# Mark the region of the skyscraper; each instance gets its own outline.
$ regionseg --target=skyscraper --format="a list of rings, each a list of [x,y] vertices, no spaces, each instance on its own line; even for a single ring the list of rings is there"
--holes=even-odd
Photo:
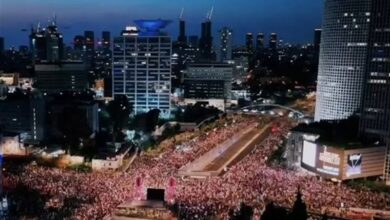
[[[371,16],[370,9],[372,0],[356,0],[352,1],[326,0],[321,38],[319,69],[315,118],[316,121],[325,120],[335,120],[346,119],[357,111],[360,107],[362,91],[363,81],[366,69],[366,62],[368,46],[367,42]]]
[[[95,47],[95,43],[94,32],[92,31],[85,31],[84,34],[84,40],[86,49],[85,54],[85,59],[87,63],[87,64],[91,65],[93,62]]]
[[[212,46],[213,41],[212,32],[212,24],[211,20],[207,18],[207,20],[201,24],[201,37],[199,43],[200,55],[202,59],[206,59],[208,60],[213,59],[213,53],[212,49],[213,45]]]
[[[49,22],[49,25],[45,28],[41,29],[39,25],[36,29],[31,28],[30,41],[30,46],[32,53],[32,58],[33,64],[44,60],[50,62],[58,62],[63,59],[63,37],[61,33],[59,33],[56,22],[54,17],[53,20]]]
[[[269,41],[269,48],[272,50],[276,50],[278,41],[277,40],[277,34],[275,33],[271,33]]]
[[[5,48],[4,45],[4,38],[2,37],[0,37],[0,54],[2,54],[3,53]]]
[[[322,29],[315,29],[314,38],[314,47],[316,54],[319,54],[320,49],[321,37]]]
[[[366,70],[364,79],[361,112],[360,131],[363,136],[367,138],[387,142],[388,148],[386,160],[384,176],[388,184],[390,184],[390,1],[386,0],[373,0],[371,4],[370,16],[365,19],[370,24],[368,38],[367,62],[365,69]]]
[[[220,31],[220,43],[219,54],[218,52],[219,57],[218,57],[220,62],[223,62],[227,60],[232,60],[232,50],[233,38],[233,34],[232,30],[227,27],[223,27]]]
[[[246,48],[249,54],[253,53],[254,47],[254,43],[253,34],[251,33],[247,33],[246,36]]]
[[[73,40],[74,49],[77,50],[83,50],[85,44],[84,41],[85,41],[84,37],[80,35],[76,35]]]
[[[111,46],[111,41],[110,32],[108,31],[103,31],[102,34],[102,46],[104,50],[110,50]]]
[[[186,27],[186,23],[184,19],[182,18],[180,18],[179,23],[179,30],[178,43],[181,45],[185,45],[187,44]]]
[[[140,29],[139,32],[136,27],[128,27],[123,31],[122,36],[114,38],[113,59],[113,96],[120,95],[126,95],[134,107],[134,113],[139,113],[146,112],[153,109],[159,109],[162,117],[166,118],[170,117],[170,101],[171,79],[171,68],[172,42],[170,37],[161,30],[168,25],[169,21],[163,20],[137,20],[136,23]]]
[[[264,47],[264,35],[263,33],[259,33],[257,34],[256,43],[256,50],[259,51],[263,49]]]
[[[71,54],[72,60],[84,60],[85,52],[86,51],[85,40],[84,36],[78,35],[76,35],[73,40],[73,50]]]
[[[364,89],[362,106],[361,129],[366,135],[383,136],[387,135],[390,130],[390,65],[390,32],[388,31],[390,27],[390,2],[383,0],[377,0],[373,2],[371,14],[374,15],[369,18],[371,23],[370,28],[368,42],[368,51],[367,70],[364,82]],[[382,16],[374,16],[379,14]]]

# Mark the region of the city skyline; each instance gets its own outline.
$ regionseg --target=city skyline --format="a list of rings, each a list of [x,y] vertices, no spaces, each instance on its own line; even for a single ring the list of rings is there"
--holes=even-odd
[[[64,34],[64,43],[69,45],[75,35],[80,34],[87,30],[91,30],[97,33],[105,30],[113,32],[113,37],[120,32],[125,25],[133,24],[133,20],[142,18],[149,19],[159,18],[172,20],[173,24],[168,26],[167,31],[172,36],[178,36],[178,19],[180,12],[184,7],[184,18],[187,23],[187,35],[200,35],[200,25],[205,19],[207,13],[214,5],[213,22],[213,35],[217,36],[218,30],[224,26],[228,26],[235,31],[234,44],[244,44],[246,32],[263,32],[268,37],[271,32],[276,32],[285,42],[298,43],[307,43],[312,42],[314,29],[321,26],[323,1],[319,0],[311,1],[305,0],[289,1],[285,0],[269,1],[262,0],[257,2],[246,0],[240,2],[239,8],[229,0],[230,4],[223,4],[220,0],[182,1],[170,1],[152,0],[145,2],[138,0],[127,2],[120,0],[106,5],[104,1],[98,0],[91,4],[86,1],[55,1],[57,2],[30,0],[22,0],[24,7],[20,7],[21,1],[16,2],[5,0],[0,3],[0,35],[5,38],[5,44],[6,48],[28,45],[28,33],[20,31],[25,28],[28,32],[31,26],[40,22],[41,26],[45,26],[49,17],[56,13],[60,32]],[[33,9],[27,11],[23,8]],[[91,10],[86,10],[89,6]]]

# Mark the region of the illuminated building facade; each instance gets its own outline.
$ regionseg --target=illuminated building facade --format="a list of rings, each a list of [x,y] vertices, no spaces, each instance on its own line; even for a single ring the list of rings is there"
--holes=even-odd
[[[367,59],[366,69],[363,87],[360,128],[361,134],[367,138],[373,138],[387,143],[388,147],[386,159],[384,176],[388,184],[390,184],[390,1],[386,0],[373,0],[371,7],[370,27],[369,29]]]
[[[233,35],[233,31],[227,27],[223,27],[220,31],[220,40],[219,58],[219,62],[223,62],[228,60],[232,60],[232,53]]]
[[[55,18],[54,18],[47,27],[41,29],[39,25],[35,30],[33,29],[31,30],[30,39],[30,47],[32,52],[32,56],[33,64],[38,63],[41,61],[55,62],[59,62],[63,57],[63,37],[61,33],[59,33],[56,23]]]
[[[123,31],[122,36],[114,38],[113,57],[113,96],[118,95],[126,95],[133,106],[135,114],[149,111],[153,109],[159,109],[161,118],[170,118],[170,102],[171,80],[171,68],[172,42],[170,36],[161,31],[170,22],[163,20],[138,20],[134,22],[139,26],[140,30],[134,27],[128,27]]]
[[[361,101],[363,83],[366,67],[366,62],[368,46],[367,42],[371,16],[370,8],[372,0],[339,1],[337,0],[327,0],[325,3],[325,8],[321,38],[319,69],[315,118],[316,121],[325,120],[336,120],[345,119],[349,117],[359,109]]]
[[[195,63],[189,65],[184,77],[185,93],[185,98],[188,99],[204,100],[205,99],[219,99],[227,101],[231,99],[231,82],[233,74],[233,69],[232,65],[221,63]]]
[[[86,68],[85,64],[81,62],[76,61],[62,62],[58,64],[50,63],[42,63],[35,66],[36,74],[36,80],[35,87],[41,91],[48,94],[59,93],[65,91],[74,91],[79,92],[84,91],[88,89],[88,80]]]

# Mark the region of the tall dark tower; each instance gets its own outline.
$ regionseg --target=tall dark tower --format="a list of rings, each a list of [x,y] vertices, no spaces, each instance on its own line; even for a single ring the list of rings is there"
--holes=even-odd
[[[277,34],[275,33],[271,33],[269,41],[269,48],[272,50],[276,50],[277,46]]]
[[[207,19],[206,21],[201,24],[201,37],[199,42],[199,46],[200,50],[201,58],[207,59],[211,59],[212,57],[212,42],[213,40],[211,31],[212,27],[212,23],[211,20]]]
[[[78,35],[76,35],[73,40],[74,50],[77,50],[82,51],[84,47],[85,43],[84,40],[85,42],[84,36]]]
[[[29,38],[30,38],[30,49],[32,53],[32,58],[33,64],[38,63],[44,60],[50,62],[58,62],[63,59],[63,37],[61,33],[60,34],[56,25],[56,20],[55,15],[52,21],[49,21],[49,25],[45,28],[41,29],[39,23],[36,29],[32,28]]]
[[[84,57],[87,64],[92,65],[94,56],[95,47],[95,43],[94,32],[92,31],[85,31],[84,33],[85,45],[86,49],[85,53],[85,57]]]
[[[2,37],[0,37],[0,54],[4,52],[4,47],[5,49],[4,44],[4,38]]]
[[[263,33],[259,33],[257,34],[256,43],[256,50],[259,51],[263,49],[264,47],[264,35]]]
[[[383,141],[388,147],[386,158],[384,176],[388,185],[390,185],[390,77],[390,30],[390,0],[371,0],[371,11],[367,12],[366,21],[370,23],[368,31],[367,54],[366,69],[363,82],[364,82],[362,98],[360,129],[360,133],[365,137],[374,141]]]
[[[186,22],[184,20],[180,20],[179,23],[179,31],[178,42],[182,44],[186,44],[187,42],[187,38],[185,34],[186,30]]]
[[[320,46],[321,41],[321,37],[322,29],[315,29],[314,38],[314,47],[316,60],[320,59],[319,58]]]
[[[200,56],[202,59],[206,59],[210,60],[215,59],[213,52],[213,47],[212,42],[213,44],[212,29],[212,24],[211,20],[213,11],[213,7],[208,14],[207,13],[206,21],[201,24],[201,37],[199,41]]]
[[[179,20],[179,32],[178,41],[180,45],[185,45],[187,44],[186,27],[186,23],[183,17],[184,9],[182,9]]]
[[[111,41],[110,32],[108,31],[103,31],[102,34],[102,45],[103,49],[108,50],[110,49],[111,45]]]
[[[88,49],[93,50],[95,49],[95,45],[94,32],[92,31],[85,31],[84,34],[85,42],[87,49],[88,51]]]
[[[254,43],[253,34],[251,33],[247,33],[246,36],[246,48],[249,54],[252,54],[254,50]]]

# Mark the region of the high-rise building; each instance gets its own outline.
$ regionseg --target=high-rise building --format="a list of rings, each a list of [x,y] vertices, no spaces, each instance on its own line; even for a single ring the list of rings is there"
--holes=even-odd
[[[71,60],[84,60],[84,58],[86,50],[85,40],[84,36],[80,35],[76,35],[73,40],[73,49],[71,52],[71,56],[70,54]]]
[[[233,35],[233,31],[227,27],[223,27],[220,31],[220,46],[219,50],[218,57],[219,62],[224,62],[228,60],[232,60],[232,53]]]
[[[264,47],[264,35],[263,33],[259,33],[257,34],[256,43],[256,50],[259,51],[263,49]]]
[[[370,10],[372,0],[339,1],[337,0],[326,0],[321,38],[318,82],[315,118],[316,121],[325,120],[339,120],[348,118],[356,112],[360,108],[364,75],[366,70],[366,62],[368,46],[368,34],[372,16]]]
[[[320,46],[321,41],[321,37],[322,29],[315,29],[314,38],[314,46],[315,52],[317,55],[318,56],[319,56]]]
[[[199,41],[199,45],[200,53],[201,58],[206,60],[210,60],[214,58],[213,55],[213,46],[212,27],[212,23],[210,19],[207,19],[206,21],[201,24],[201,37]]]
[[[185,45],[187,44],[186,27],[186,23],[184,19],[180,18],[179,23],[179,30],[178,43],[181,45]]]
[[[390,130],[390,65],[390,31],[385,31],[390,29],[390,1],[377,0],[373,2],[370,19],[370,29],[368,39],[368,57],[366,69],[367,69],[364,81],[364,90],[362,100],[362,105],[361,130],[365,135],[386,136]],[[382,16],[374,16],[379,14]]]
[[[45,120],[45,103],[41,95],[33,93],[25,94],[20,91],[16,91],[15,93],[9,94],[6,99],[0,101],[0,120],[2,127],[3,131],[7,132],[18,133],[27,133],[29,136],[28,140],[35,141],[43,140],[45,136],[45,130],[44,126]]]
[[[0,37],[0,54],[4,53],[5,46],[3,45],[5,45],[4,40],[4,38],[2,37]]]
[[[103,31],[102,34],[102,46],[104,50],[110,50],[111,46],[111,39],[110,32],[108,31]]]
[[[195,63],[189,65],[184,77],[184,85],[185,103],[194,103],[198,102],[207,103],[211,106],[213,106],[223,110],[225,109],[225,105],[231,98],[231,90],[232,88],[231,83],[233,75],[233,66],[228,64],[220,63]]]
[[[76,35],[73,40],[74,49],[77,50],[83,51],[81,50],[83,50],[85,45],[85,41],[84,36],[78,35]]]
[[[89,66],[90,65],[94,62],[93,61],[95,48],[95,41],[94,32],[92,31],[85,31],[84,34],[85,53],[85,60]]]
[[[246,36],[246,46],[248,53],[251,53],[249,54],[253,53],[254,49],[254,43],[253,34],[251,33],[247,33]]]
[[[63,59],[63,37],[61,33],[59,33],[56,22],[54,18],[46,28],[41,29],[39,25],[36,29],[31,29],[30,40],[30,46],[32,53],[32,58],[33,64],[38,63],[41,61],[54,62],[58,62]]]
[[[126,95],[133,106],[135,114],[145,112],[154,109],[159,109],[162,117],[166,118],[170,117],[170,102],[171,80],[171,67],[172,45],[171,37],[164,33],[163,29],[168,25],[169,21],[163,20],[137,20],[135,22],[140,30],[138,31],[136,27],[128,27],[123,31],[122,36],[114,38],[113,57],[113,96],[120,95]]]
[[[74,91],[79,92],[84,91],[88,88],[88,84],[87,71],[84,63],[80,62],[73,61],[71,62],[62,62],[57,64],[49,63],[43,63],[35,65],[36,76],[36,80],[35,87],[41,91],[46,93],[53,94],[59,93],[65,91]]]
[[[95,43],[94,32],[92,31],[85,31],[84,34],[85,44],[87,48],[87,50],[94,50],[95,48]]]
[[[360,134],[369,139],[379,140],[385,143],[387,142],[388,148],[386,160],[384,176],[388,184],[390,184],[390,1],[386,0],[373,0],[371,3],[371,10],[367,11],[367,18],[364,19],[369,23],[367,59],[365,70],[365,74],[363,82],[363,91],[361,109]]]
[[[278,41],[277,40],[277,34],[275,33],[271,33],[269,41],[269,48],[272,50],[276,50],[277,48]]]

